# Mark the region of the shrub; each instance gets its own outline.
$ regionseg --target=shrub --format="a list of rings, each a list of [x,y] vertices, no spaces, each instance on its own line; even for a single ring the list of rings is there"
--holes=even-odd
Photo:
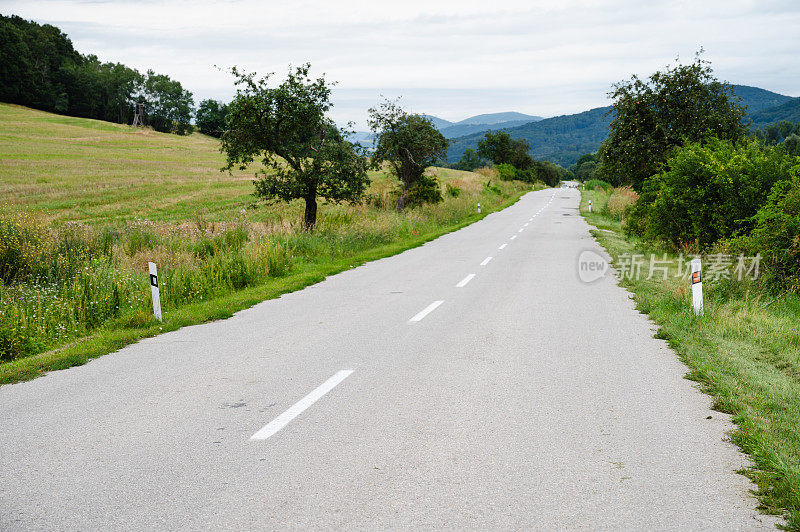
[[[449,183],[447,183],[445,187],[446,193],[449,197],[453,198],[457,198],[460,194],[462,190],[462,189]]]
[[[406,199],[406,205],[411,206],[418,206],[427,203],[435,204],[440,202],[444,199],[437,179],[432,176],[424,175],[414,183],[408,187],[408,195]]]
[[[796,134],[792,134],[784,139],[783,144],[788,154],[794,156],[800,156],[800,137]]]
[[[652,241],[661,241],[676,247],[693,244],[702,249],[724,239],[746,234],[754,227],[753,217],[765,202],[775,182],[788,179],[794,159],[788,156],[782,148],[765,148],[755,139],[741,146],[728,141],[713,139],[706,143],[691,143],[673,152],[667,162],[667,169],[645,181],[643,193],[632,210],[626,230]]]
[[[514,179],[516,175],[516,169],[511,164],[503,163],[495,166],[496,169],[501,180],[509,181]]]
[[[794,167],[792,179],[777,183],[773,188],[767,202],[754,217],[755,227],[750,234],[734,241],[735,246],[752,255],[758,253],[762,254],[766,277],[790,290],[796,291],[800,290],[800,165]]]
[[[515,178],[518,180],[528,183],[534,183],[537,179],[538,175],[536,171],[532,169],[521,170],[517,170]]]

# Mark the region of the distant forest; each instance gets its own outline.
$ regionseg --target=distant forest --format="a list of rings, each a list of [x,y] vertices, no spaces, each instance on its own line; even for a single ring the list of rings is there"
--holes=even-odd
[[[0,16],[0,101],[18,104],[56,113],[122,123],[132,123],[135,103],[144,103],[146,116],[145,123],[159,131],[186,134],[192,131],[190,123],[194,105],[192,93],[184,89],[179,82],[150,70],[143,74],[121,63],[101,62],[95,55],[83,55],[76,51],[67,35],[55,26],[39,24],[13,15],[9,17]]]
[[[595,152],[608,134],[608,127],[612,120],[611,107],[601,107],[577,114],[560,116],[505,129],[513,138],[526,140],[530,146],[530,153],[533,157],[553,162],[566,168],[574,164],[582,154]],[[733,90],[747,110],[746,119],[752,121],[752,128],[762,128],[786,120],[793,122],[800,122],[800,98],[793,98],[755,87],[734,85]],[[478,143],[484,136],[486,132],[480,132],[453,139],[447,155],[448,162],[454,163],[459,160],[467,149],[477,149]]]

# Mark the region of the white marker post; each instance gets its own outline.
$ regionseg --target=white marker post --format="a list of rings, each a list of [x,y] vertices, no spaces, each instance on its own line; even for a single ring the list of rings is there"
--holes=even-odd
[[[692,300],[694,311],[696,315],[703,315],[703,293],[702,284],[701,259],[697,258],[691,261],[691,272],[692,294]]]
[[[163,322],[161,311],[159,287],[156,264],[149,261],[149,268],[151,291],[153,304],[154,316],[159,322]]]
[[[592,202],[590,199],[588,202],[588,211],[591,212],[592,212]]]
[[[481,204],[479,203],[477,205],[479,215],[481,212]]]

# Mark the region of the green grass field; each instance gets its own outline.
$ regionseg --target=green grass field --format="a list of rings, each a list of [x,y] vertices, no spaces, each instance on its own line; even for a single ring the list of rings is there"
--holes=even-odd
[[[691,308],[691,292],[688,280],[676,276],[677,267],[674,262],[667,279],[623,278],[620,283],[632,292],[639,310],[649,315],[660,327],[657,337],[665,339],[691,370],[687,377],[700,383],[703,389],[714,398],[716,409],[732,414],[737,429],[730,439],[753,458],[756,468],[743,472],[757,483],[763,512],[787,515],[789,530],[800,530],[800,327],[800,298],[795,294],[777,293],[754,281],[704,281],[705,302],[703,317],[696,317]],[[621,209],[605,209],[611,195],[608,191],[597,190],[583,192],[581,210],[588,222],[598,228],[593,233],[619,266],[621,255],[656,253],[661,259],[663,251],[626,237],[622,232]],[[628,191],[619,189],[613,200],[617,200]],[[593,203],[593,213],[588,212],[588,199]]]
[[[530,185],[498,180],[494,171],[486,169],[476,173],[432,168],[445,190],[443,202],[395,212],[393,199],[397,181],[384,171],[370,173],[372,182],[363,203],[356,205],[321,205],[314,234],[301,231],[302,201],[266,205],[252,197],[254,171],[225,173],[218,140],[198,134],[182,137],[93,120],[61,116],[0,103],[0,281],[0,346],[0,384],[30,378],[48,370],[78,364],[143,337],[189,324],[227,316],[236,310],[318,281],[329,275],[369,260],[397,253],[463,226],[515,201]],[[149,260],[158,264],[165,323],[153,322],[146,267]],[[477,202],[483,205],[483,214],[477,214]]]
[[[100,121],[56,115],[15,105],[0,104],[0,203],[12,209],[36,213],[53,222],[75,221],[93,224],[131,220],[139,218],[162,222],[181,222],[201,216],[211,221],[234,220],[244,208],[254,221],[267,221],[295,215],[300,205],[278,205],[268,209],[260,208],[254,203],[252,182],[255,171],[219,172],[225,161],[217,139],[198,134],[182,137]],[[386,191],[393,185],[384,172],[372,172],[373,191]],[[457,171],[440,169],[439,174],[443,180],[460,179]]]

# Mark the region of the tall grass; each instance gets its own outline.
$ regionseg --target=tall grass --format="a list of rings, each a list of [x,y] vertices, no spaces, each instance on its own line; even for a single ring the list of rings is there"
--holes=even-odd
[[[426,205],[398,214],[393,201],[374,202],[353,206],[327,206],[321,210],[315,233],[302,232],[300,221],[251,222],[243,215],[231,222],[208,222],[200,216],[190,223],[172,224],[141,220],[111,226],[89,226],[72,222],[50,227],[31,214],[0,214],[0,361],[14,360],[50,350],[90,333],[99,327],[135,327],[153,324],[147,263],[155,262],[159,269],[162,310],[166,312],[200,301],[206,301],[289,274],[311,264],[328,264],[370,249],[442,232],[443,228],[458,225],[476,212],[476,203],[481,202],[489,211],[528,187],[520,183],[497,182],[488,189],[466,179],[457,195],[447,194],[444,203]]]
[[[629,207],[635,203],[639,196],[632,188],[628,186],[614,188],[609,194],[608,189],[596,188],[595,191],[607,195],[601,212],[604,215],[618,221],[624,221],[626,213]]]

